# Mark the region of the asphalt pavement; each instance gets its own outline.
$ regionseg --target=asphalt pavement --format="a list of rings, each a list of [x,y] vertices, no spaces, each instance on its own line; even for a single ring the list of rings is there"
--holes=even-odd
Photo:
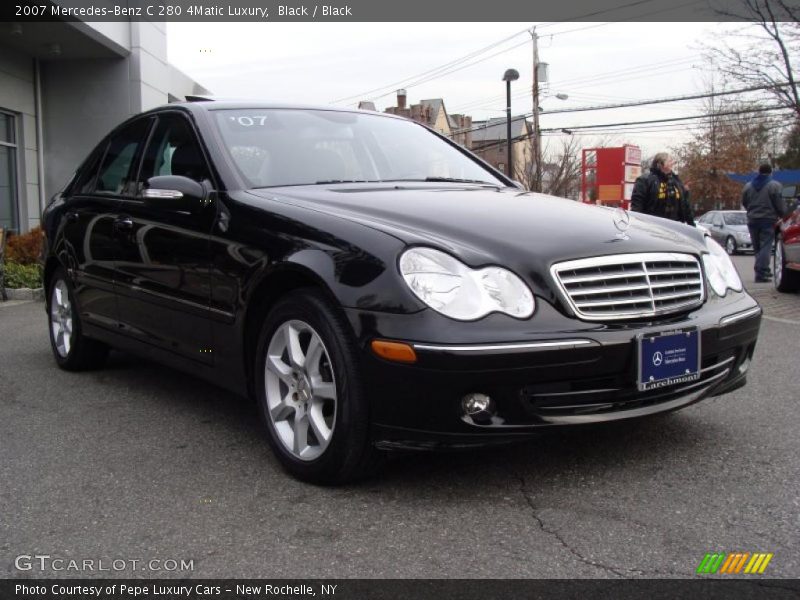
[[[75,374],[59,370],[51,357],[42,302],[0,306],[0,577],[154,576],[165,577],[501,577],[692,577],[705,552],[774,552],[764,577],[800,577],[800,378],[800,295],[773,298],[768,286],[751,288],[765,304],[765,317],[748,386],[726,396],[704,401],[682,411],[646,421],[547,435],[529,443],[489,450],[394,456],[382,477],[349,487],[319,488],[295,481],[283,472],[264,441],[255,410],[248,402],[169,369],[116,352],[103,371]],[[736,259],[744,278],[751,274],[751,256]],[[92,560],[92,570],[72,571],[70,561]],[[172,570],[170,561],[192,561],[191,568]],[[121,570],[97,571],[99,564],[124,566]]]

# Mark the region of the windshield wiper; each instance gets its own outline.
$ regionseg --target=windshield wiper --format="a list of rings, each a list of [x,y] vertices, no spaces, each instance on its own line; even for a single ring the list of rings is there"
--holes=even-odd
[[[467,183],[487,185],[497,187],[501,186],[498,184],[481,180],[459,178],[443,177],[426,177],[424,181],[429,182],[440,182],[463,183]]]
[[[380,181],[376,180],[357,180],[335,179],[325,180],[316,181],[315,185],[333,184],[344,183],[376,183]]]

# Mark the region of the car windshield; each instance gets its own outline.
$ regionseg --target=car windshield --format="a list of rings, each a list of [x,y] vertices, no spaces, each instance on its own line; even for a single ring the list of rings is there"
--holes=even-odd
[[[320,110],[274,109],[219,109],[214,111],[217,124],[226,148],[243,178],[251,188],[293,185],[308,185],[328,183],[398,181],[453,181],[506,186],[488,170],[420,125],[407,120],[360,113]]]
[[[737,212],[735,213],[724,213],[723,217],[725,224],[730,225],[747,225],[746,212]]]

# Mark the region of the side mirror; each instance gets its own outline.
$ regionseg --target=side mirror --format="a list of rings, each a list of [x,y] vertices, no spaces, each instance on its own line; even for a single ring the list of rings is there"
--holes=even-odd
[[[185,176],[166,175],[149,178],[147,182],[147,187],[143,190],[142,195],[147,205],[167,211],[194,211],[207,201],[209,194],[207,187]]]

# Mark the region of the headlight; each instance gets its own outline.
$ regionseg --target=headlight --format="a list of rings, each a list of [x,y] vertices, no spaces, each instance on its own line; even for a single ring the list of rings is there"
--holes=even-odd
[[[721,246],[710,237],[706,236],[706,246],[709,253],[702,256],[708,282],[711,287],[716,294],[721,297],[725,295],[728,289],[730,289],[738,292],[742,290],[742,283],[734,266],[730,258]]]
[[[493,312],[501,312],[520,319],[533,315],[535,305],[532,293],[522,280],[510,271],[495,266],[474,270],[447,254],[431,248],[415,247],[404,252],[400,258],[400,271],[405,281],[415,295],[428,306],[450,318],[467,321],[481,318]]]

